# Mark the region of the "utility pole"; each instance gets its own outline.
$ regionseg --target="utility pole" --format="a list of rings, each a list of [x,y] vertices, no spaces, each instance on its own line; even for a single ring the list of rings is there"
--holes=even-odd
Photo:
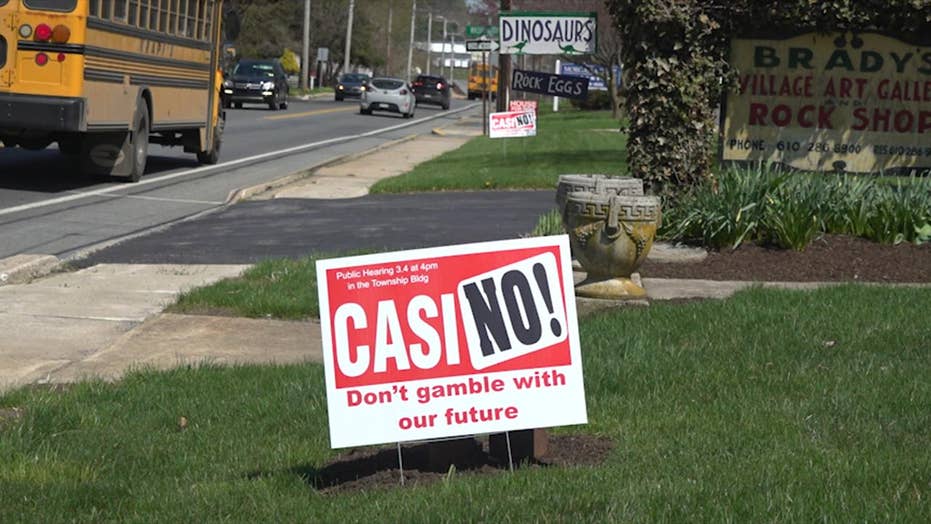
[[[410,81],[411,77],[412,57],[415,30],[416,0],[412,0],[410,34],[407,64],[405,80]]]
[[[351,40],[352,36],[354,4],[354,0],[350,0],[349,5],[348,20],[346,37],[345,50],[343,73],[348,73],[350,65]]]
[[[432,17],[433,19],[432,11],[428,11],[428,25],[427,48],[427,53],[426,74],[429,75],[431,71],[431,59],[432,37]]]
[[[389,1],[388,7],[387,30],[386,57],[386,69],[385,76],[391,76],[391,44],[392,40],[391,36],[392,32],[393,6],[393,2]]]
[[[310,72],[310,37],[310,22],[311,0],[305,0],[304,5],[303,38],[300,85],[301,89],[308,89],[308,79]]]
[[[443,16],[443,28],[442,47],[440,67],[440,72],[441,76],[444,75],[446,55],[447,28],[447,19]]]
[[[509,85],[511,77],[511,55],[499,53],[499,73],[497,95],[497,112],[507,111],[509,104]],[[500,13],[510,11],[511,7],[511,0],[500,0]]]

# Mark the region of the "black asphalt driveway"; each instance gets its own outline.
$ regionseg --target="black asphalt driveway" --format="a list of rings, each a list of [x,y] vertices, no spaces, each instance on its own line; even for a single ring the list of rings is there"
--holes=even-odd
[[[394,195],[371,195],[359,198],[338,200],[288,199],[243,202],[205,216],[177,223],[163,230],[128,240],[96,252],[76,264],[83,266],[105,263],[198,264],[247,264],[274,258],[296,258],[314,254],[336,255],[359,250],[397,250],[516,238],[530,234],[540,216],[555,207],[553,191],[478,191],[474,192],[446,192]]]

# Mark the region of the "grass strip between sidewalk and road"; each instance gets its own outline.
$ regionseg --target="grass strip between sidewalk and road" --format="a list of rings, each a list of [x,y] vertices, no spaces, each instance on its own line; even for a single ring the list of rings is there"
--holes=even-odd
[[[118,383],[84,382],[55,391],[33,386],[0,396],[0,522],[463,522],[467,521],[580,522],[760,522],[931,522],[931,381],[931,350],[927,338],[927,313],[931,308],[931,295],[925,290],[843,285],[809,292],[750,289],[729,300],[616,309],[580,319],[589,420],[587,427],[556,429],[557,433],[585,432],[610,438],[616,446],[602,466],[531,468],[485,476],[453,470],[439,484],[359,492],[320,493],[311,479],[337,453],[329,448],[322,366],[183,367],[169,372],[136,371]]]
[[[614,175],[626,174],[626,134],[619,132],[620,124],[612,118],[609,111],[588,112],[578,111],[541,112],[537,122],[537,136],[528,138],[500,138],[476,137],[459,148],[416,166],[411,172],[380,181],[371,188],[370,193],[398,193],[445,190],[523,189],[556,189],[559,174],[574,173],[600,173]]]

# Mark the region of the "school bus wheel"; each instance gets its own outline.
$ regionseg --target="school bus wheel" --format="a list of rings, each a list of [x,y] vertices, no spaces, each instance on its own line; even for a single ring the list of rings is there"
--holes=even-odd
[[[202,164],[213,165],[218,163],[222,142],[222,136],[225,125],[225,118],[221,117],[218,121],[218,123],[214,130],[213,137],[213,141],[208,151],[197,152],[198,161]]]

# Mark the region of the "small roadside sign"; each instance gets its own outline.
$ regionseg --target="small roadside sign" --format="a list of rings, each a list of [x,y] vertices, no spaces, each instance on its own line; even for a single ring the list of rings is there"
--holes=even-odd
[[[499,18],[501,54],[539,54],[562,55],[592,54],[597,48],[596,36],[597,24],[597,14],[593,12],[583,13],[516,12],[501,12]]]
[[[508,109],[512,112],[532,112],[536,115],[538,105],[536,100],[510,100]]]
[[[568,236],[562,235],[479,243],[321,260],[316,265],[331,448],[337,448],[500,432],[587,423],[587,415]]]
[[[521,91],[574,99],[586,99],[588,95],[588,89],[589,79],[584,77],[572,76],[520,70],[515,69],[512,76],[511,88],[516,91]]]
[[[489,116],[489,138],[508,138],[536,136],[536,114],[533,112],[508,112],[491,113]]]
[[[496,51],[499,47],[498,42],[491,40],[466,40],[466,50],[469,52],[491,52]]]
[[[478,38],[485,37],[497,39],[499,35],[499,26],[478,26],[466,25],[465,37],[470,38]]]

